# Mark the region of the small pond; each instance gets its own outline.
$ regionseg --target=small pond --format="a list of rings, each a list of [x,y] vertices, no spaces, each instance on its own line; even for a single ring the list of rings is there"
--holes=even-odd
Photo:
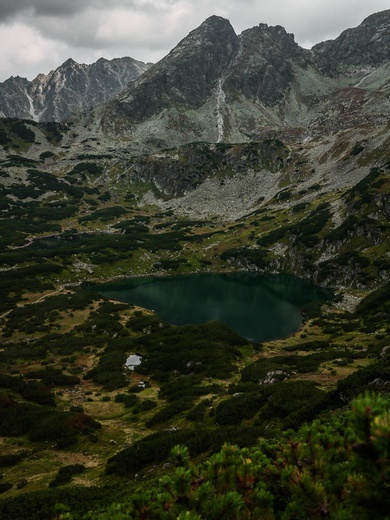
[[[48,250],[64,248],[71,247],[76,247],[80,241],[80,235],[75,235],[72,237],[67,237],[67,238],[63,235],[56,235],[58,236],[53,236],[41,238],[33,240],[29,246],[30,247],[35,250]]]

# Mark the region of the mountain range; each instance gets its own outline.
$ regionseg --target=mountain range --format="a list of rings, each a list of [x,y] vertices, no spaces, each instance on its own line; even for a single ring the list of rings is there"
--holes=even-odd
[[[345,30],[336,40],[322,43],[309,50],[298,47],[293,36],[280,26],[270,27],[265,24],[247,30],[237,36],[228,20],[213,15],[184,39],[163,59],[129,85],[114,99],[87,116],[87,122],[92,118],[103,132],[109,135],[128,136],[147,145],[171,146],[193,141],[225,142],[238,142],[255,140],[268,129],[289,130],[303,127],[311,135],[331,129],[386,124],[389,116],[388,96],[390,71],[389,55],[390,41],[390,10],[367,17],[358,28]]]
[[[367,175],[372,167],[381,167],[389,158],[390,143],[388,128],[390,113],[390,9],[367,17],[358,27],[345,30],[338,38],[316,45],[310,50],[301,48],[283,27],[261,24],[236,35],[229,21],[217,16],[210,17],[180,42],[165,58],[153,65],[136,62],[130,58],[109,61],[101,60],[91,66],[79,65],[71,60],[46,77],[39,77],[30,84],[30,97],[20,94],[21,104],[4,95],[0,97],[0,105],[8,100],[18,118],[43,112],[42,119],[67,117],[60,126],[62,137],[61,146],[46,143],[38,125],[34,127],[37,145],[31,143],[25,155],[35,159],[45,152],[57,158],[49,168],[60,173],[68,170],[77,158],[88,157],[101,165],[105,172],[105,185],[132,191],[138,182],[155,187],[139,197],[139,203],[153,204],[163,209],[172,207],[180,213],[203,218],[211,213],[233,221],[273,199],[283,187],[289,186],[294,197],[312,185],[318,185],[323,193],[354,185]],[[286,148],[260,146],[258,152],[249,154],[243,143],[255,143],[277,138]],[[13,78],[2,84],[10,87],[14,100],[23,89],[11,89],[12,84],[27,84],[27,80]],[[204,147],[189,148],[190,143],[211,143],[206,154]],[[82,110],[68,114],[75,101]],[[33,98],[33,87],[46,95]],[[225,179],[222,187],[216,178],[218,171]],[[214,146],[230,145],[224,152]],[[126,83],[126,74],[135,79]],[[121,91],[112,98],[115,89]]]
[[[145,71],[151,65],[125,57],[111,60],[101,59],[91,65],[81,64],[69,59],[55,70],[46,75],[41,73],[32,81],[18,76],[12,77],[0,84],[0,117],[31,119],[35,121],[60,121],[66,118],[72,112],[102,103],[115,96],[129,83]]]
[[[237,35],[228,20],[215,16],[209,18],[185,38],[164,58],[153,66],[127,58],[109,61],[102,59],[92,65],[79,65],[70,59],[47,76],[41,75],[31,82],[19,77],[10,79],[0,85],[0,115],[46,121],[60,121],[69,116],[70,112],[85,111],[71,118],[104,135],[131,138],[147,148],[159,148],[193,141],[232,142],[253,140],[270,128],[286,130],[303,128],[314,134],[329,129],[385,124],[389,116],[388,94],[390,71],[389,55],[390,39],[390,9],[367,17],[358,27],[346,30],[338,38],[315,45],[311,50],[301,48],[283,27],[260,24]]]

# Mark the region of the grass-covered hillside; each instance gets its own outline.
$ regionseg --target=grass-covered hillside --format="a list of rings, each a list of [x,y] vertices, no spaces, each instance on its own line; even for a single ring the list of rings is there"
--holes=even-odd
[[[385,152],[358,182],[333,189],[317,183],[300,188],[292,174],[302,156],[300,151],[276,138],[243,145],[193,145],[142,158],[115,157],[115,149],[98,154],[89,142],[77,153],[68,151],[73,128],[4,120],[0,121],[0,487],[0,517],[10,519],[78,518],[94,510],[87,518],[208,518],[385,518],[388,510],[389,446],[388,400],[389,384],[389,254],[389,160]],[[305,306],[303,327],[291,337],[262,343],[248,341],[220,322],[177,326],[167,323],[151,310],[102,298],[92,285],[122,277],[234,271],[238,270],[295,274],[334,290],[334,300]],[[185,198],[188,186],[212,180],[222,187],[246,172],[244,165],[281,177],[268,200],[259,199],[253,209],[230,221],[217,215],[197,217],[182,214],[176,205]],[[171,161],[176,161],[177,175],[191,175],[177,183],[178,197],[172,192]],[[130,353],[142,356],[143,363],[131,371],[124,364]],[[342,150],[348,161],[365,154],[363,149]],[[167,173],[167,186],[155,185],[159,167]],[[371,396],[356,401],[367,390]]]

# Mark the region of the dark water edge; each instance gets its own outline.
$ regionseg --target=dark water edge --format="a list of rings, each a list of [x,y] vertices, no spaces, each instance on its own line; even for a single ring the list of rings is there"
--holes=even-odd
[[[93,286],[93,290],[108,298],[137,305],[155,311],[163,320],[176,325],[203,323],[212,320],[218,320],[226,324],[247,339],[258,342],[286,337],[299,329],[303,321],[301,310],[306,304],[316,301],[325,301],[333,298],[330,290],[317,287],[310,282],[293,276],[283,274],[273,275],[243,272],[181,275],[170,277],[153,277],[131,278],[111,283]]]

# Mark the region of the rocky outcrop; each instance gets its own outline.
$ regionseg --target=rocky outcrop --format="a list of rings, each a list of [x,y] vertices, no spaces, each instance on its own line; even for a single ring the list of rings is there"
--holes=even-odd
[[[198,143],[194,143],[153,155],[143,156],[135,159],[133,163],[126,168],[128,178],[131,182],[138,181],[145,183],[152,183],[160,193],[171,198],[181,196],[192,191],[208,178],[217,177],[217,183],[220,187],[226,183],[227,178],[234,175],[241,177],[247,176],[249,169],[252,173],[266,171],[271,175],[278,173],[288,164],[289,152],[288,148],[279,141],[271,139],[255,143],[244,143],[240,145]]]

